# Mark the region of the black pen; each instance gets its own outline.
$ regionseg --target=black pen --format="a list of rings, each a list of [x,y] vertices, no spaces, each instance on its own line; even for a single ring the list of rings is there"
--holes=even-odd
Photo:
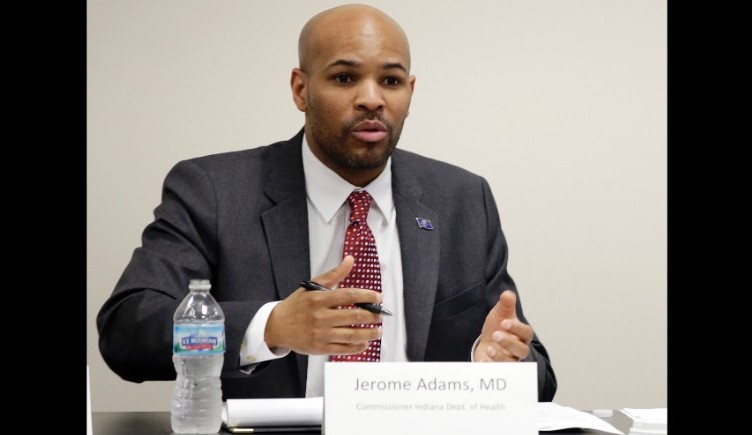
[[[393,313],[377,304],[367,303],[355,303],[355,305],[373,313],[387,315],[392,317]],[[324,286],[313,281],[301,281],[300,285],[307,290],[321,290],[325,291],[332,290]]]

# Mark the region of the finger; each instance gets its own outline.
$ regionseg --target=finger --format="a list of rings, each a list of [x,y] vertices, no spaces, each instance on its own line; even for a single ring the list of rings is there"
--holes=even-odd
[[[324,273],[313,278],[314,281],[327,287],[332,288],[339,284],[350,272],[354,264],[354,257],[349,255],[344,257],[342,261],[335,267]]]
[[[382,338],[382,327],[369,328],[343,327],[330,330],[327,337],[329,340],[324,347],[327,354],[355,354],[360,353],[368,349],[370,341],[376,340]]]
[[[511,290],[504,290],[500,296],[500,300],[498,305],[496,305],[500,307],[500,317],[507,319],[517,319],[516,310],[516,294]]]
[[[323,354],[354,353],[362,351],[367,348],[370,341],[376,340],[382,338],[382,329],[380,326],[368,327],[344,326],[346,327],[340,327],[314,328],[308,329],[300,333],[296,342],[300,344],[294,350],[300,353],[309,354]]]
[[[500,294],[498,303],[496,303],[487,316],[487,320],[484,324],[484,331],[488,333],[492,330],[498,329],[502,320],[516,318],[516,311],[515,307],[516,301],[516,295],[510,290],[505,290]]]
[[[361,327],[372,327],[372,325],[380,325],[383,320],[382,316],[379,314],[373,313],[355,306],[346,306],[340,308],[335,315],[337,326],[346,326],[357,325]]]
[[[360,353],[368,349],[369,345],[367,341],[366,343],[349,344],[345,344],[337,343],[327,346],[325,354],[330,355],[340,355],[355,354]]]
[[[481,345],[479,345],[479,351],[477,355],[481,361],[506,362],[518,361],[518,358],[507,349],[495,342],[485,342]]]
[[[512,357],[517,360],[526,357],[529,352],[529,348],[526,343],[520,340],[520,338],[514,335],[505,333],[502,331],[495,331],[492,335],[493,342],[498,345],[502,349],[504,349],[504,354]]]
[[[307,325],[307,329],[314,328],[323,330],[328,328],[345,327],[353,325],[361,325],[368,326],[382,323],[383,319],[382,315],[374,313],[368,311],[352,305],[339,305],[336,301],[326,303],[312,302],[310,307],[306,309],[307,311],[300,316],[298,322],[303,325]],[[313,305],[318,305],[322,308],[314,309]]]
[[[330,344],[352,344],[367,343],[374,340],[380,339],[382,336],[382,328],[380,327],[367,328],[347,327],[342,327],[332,329]]]
[[[520,361],[520,358],[508,352],[508,350],[503,348],[502,347],[500,352],[497,347],[489,346],[486,353],[492,361],[497,362],[516,362]]]
[[[382,296],[381,292],[368,289],[352,288],[343,288],[328,292],[317,292],[319,298],[325,298],[328,305],[333,307],[345,305],[353,305],[357,303],[367,303],[380,304],[382,301]]]
[[[506,319],[501,322],[501,326],[502,330],[508,333],[516,336],[527,345],[531,343],[534,336],[534,332],[532,328],[528,325],[523,323],[517,320]]]
[[[371,303],[380,304],[383,299],[381,292],[369,289],[351,288],[345,288],[343,289],[338,289],[340,296],[346,298],[346,303],[350,304],[361,303]]]

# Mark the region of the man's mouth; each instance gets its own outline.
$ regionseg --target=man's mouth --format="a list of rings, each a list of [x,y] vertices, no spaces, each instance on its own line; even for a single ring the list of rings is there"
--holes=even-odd
[[[384,139],[387,135],[387,129],[383,122],[372,120],[370,121],[365,121],[360,123],[353,128],[352,133],[356,138],[364,142],[378,142]]]

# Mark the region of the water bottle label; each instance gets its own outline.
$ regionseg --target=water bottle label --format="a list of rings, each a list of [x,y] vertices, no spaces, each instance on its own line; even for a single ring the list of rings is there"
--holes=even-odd
[[[225,336],[224,325],[175,325],[173,332],[173,353],[184,355],[200,355],[217,354],[225,352]]]

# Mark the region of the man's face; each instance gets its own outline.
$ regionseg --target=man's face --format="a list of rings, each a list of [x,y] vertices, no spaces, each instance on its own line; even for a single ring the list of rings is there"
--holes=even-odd
[[[296,92],[296,74],[294,70],[292,81],[293,91],[298,108],[305,112],[307,139],[313,151],[322,162],[349,181],[369,182],[382,171],[387,160],[397,145],[410,104],[415,78],[409,75],[409,50],[403,36],[378,21],[363,20],[323,30],[316,34],[321,38],[311,45],[316,46],[304,71],[298,70],[297,79],[300,85]]]

